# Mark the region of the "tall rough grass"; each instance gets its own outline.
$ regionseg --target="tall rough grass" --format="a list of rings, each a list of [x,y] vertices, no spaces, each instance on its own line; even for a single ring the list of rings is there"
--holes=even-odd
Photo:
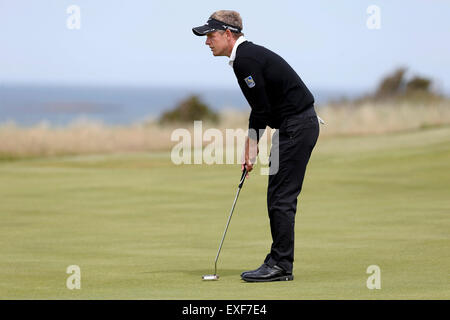
[[[450,124],[450,101],[446,100],[429,104],[413,104],[405,102],[386,102],[382,103],[366,102],[356,106],[336,105],[338,106],[326,106],[318,110],[318,114],[326,121],[326,125],[321,127],[321,134],[326,136],[343,135],[378,134],[420,129],[430,127],[441,126]]]
[[[30,156],[44,156],[68,154],[102,153],[156,151],[169,150],[177,143],[170,140],[173,129],[184,127],[192,133],[194,125],[162,126],[154,122],[149,122],[125,126],[109,126],[98,122],[82,121],[77,121],[65,127],[53,127],[44,123],[31,127],[21,127],[11,122],[0,124],[0,158],[10,158]],[[318,114],[327,123],[321,127],[321,136],[375,134],[413,130],[433,126],[450,125],[450,101],[442,101],[427,105],[414,105],[406,103],[399,104],[389,103],[376,104],[372,102],[368,102],[359,106],[341,105],[325,106],[316,108]],[[226,128],[233,129],[240,128],[246,130],[248,121],[248,112],[241,112],[228,110],[221,113],[221,120],[218,124],[204,123],[203,130],[214,127],[224,132]]]

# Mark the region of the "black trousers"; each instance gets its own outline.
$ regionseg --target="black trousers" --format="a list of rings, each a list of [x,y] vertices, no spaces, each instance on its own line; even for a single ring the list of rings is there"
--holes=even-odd
[[[273,135],[269,166],[269,177],[267,195],[267,203],[272,239],[271,249],[264,262],[272,266],[277,265],[288,272],[292,272],[294,257],[294,233],[295,217],[297,209],[297,199],[301,191],[307,165],[312,151],[317,141],[319,133],[319,126],[314,107],[312,107],[302,113],[285,118],[280,126]]]

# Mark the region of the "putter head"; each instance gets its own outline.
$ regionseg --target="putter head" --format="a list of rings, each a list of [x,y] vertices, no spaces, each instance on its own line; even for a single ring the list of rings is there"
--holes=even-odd
[[[218,280],[219,278],[219,276],[215,274],[213,275],[204,275],[202,276],[202,280]]]

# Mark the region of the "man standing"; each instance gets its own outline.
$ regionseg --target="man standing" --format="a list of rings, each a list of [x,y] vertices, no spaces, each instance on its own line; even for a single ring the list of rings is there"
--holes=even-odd
[[[214,56],[227,56],[237,78],[238,83],[251,108],[248,137],[246,139],[242,171],[246,167],[248,172],[251,172],[258,152],[257,144],[267,126],[277,129],[272,139],[267,197],[267,204],[273,241],[270,252],[266,257],[263,264],[256,270],[241,273],[242,279],[249,282],[259,282],[293,280],[294,242],[294,225],[297,206],[297,198],[301,190],[307,164],[319,134],[319,124],[314,108],[314,98],[301,79],[285,60],[270,50],[246,40],[242,32],[242,19],[237,11],[221,10],[213,13],[205,25],[191,29],[196,36],[206,36],[205,44],[209,46]]]

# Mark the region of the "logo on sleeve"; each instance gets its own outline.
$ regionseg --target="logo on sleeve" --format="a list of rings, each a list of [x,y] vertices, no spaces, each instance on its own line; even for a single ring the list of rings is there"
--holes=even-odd
[[[248,76],[248,77],[244,79],[246,83],[249,88],[253,88],[256,85],[254,80],[253,80],[252,76]]]

